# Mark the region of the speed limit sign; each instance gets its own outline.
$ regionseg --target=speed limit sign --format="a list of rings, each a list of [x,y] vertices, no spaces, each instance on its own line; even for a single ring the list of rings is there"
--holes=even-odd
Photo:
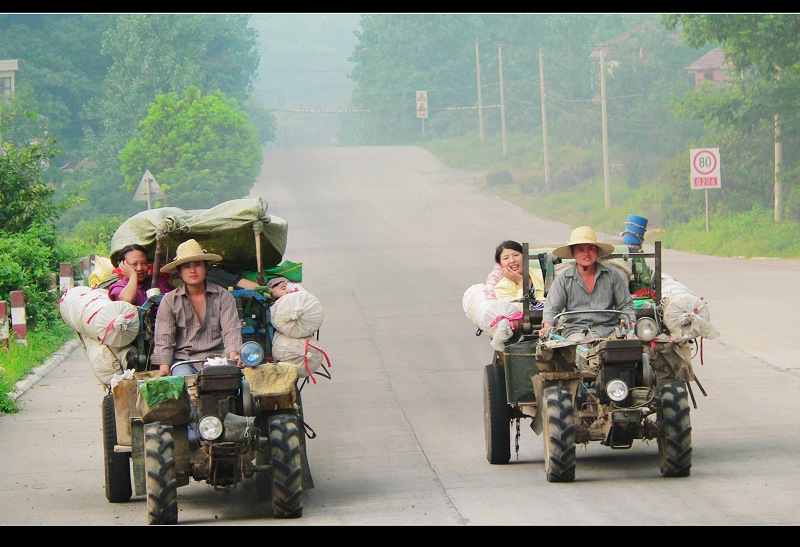
[[[691,189],[698,189],[721,188],[719,148],[701,148],[699,149],[691,149],[690,153],[691,167],[690,183]]]

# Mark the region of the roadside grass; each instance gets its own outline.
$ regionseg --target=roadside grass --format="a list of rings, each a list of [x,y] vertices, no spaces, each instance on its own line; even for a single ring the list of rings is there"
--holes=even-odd
[[[63,324],[57,324],[52,326],[27,332],[27,345],[21,344],[11,340],[8,348],[0,347],[0,414],[8,414],[17,412],[20,408],[11,396],[17,382],[23,379],[36,367],[41,365],[66,342],[76,336],[75,330]]]
[[[574,184],[567,190],[544,191],[542,159],[532,159],[529,150],[537,145],[510,134],[507,144],[507,154],[505,159],[499,146],[489,141],[483,145],[477,138],[462,140],[430,140],[419,144],[452,168],[471,171],[482,170],[486,175],[479,190],[492,193],[539,217],[564,223],[573,228],[580,225],[589,225],[602,234],[617,235],[623,233],[628,215],[633,214],[649,219],[644,243],[660,240],[665,248],[707,255],[728,257],[800,259],[800,222],[785,220],[775,223],[773,211],[756,204],[751,211],[711,216],[707,231],[703,192],[692,192],[689,204],[683,204],[682,210],[695,211],[688,222],[662,225],[660,204],[669,200],[666,190],[655,185],[630,188],[622,174],[612,173],[610,180],[610,207],[605,206],[604,182],[602,177],[592,176]],[[597,164],[591,151],[566,149],[554,152],[555,164],[580,166],[588,162]],[[536,241],[533,233],[530,242]]]

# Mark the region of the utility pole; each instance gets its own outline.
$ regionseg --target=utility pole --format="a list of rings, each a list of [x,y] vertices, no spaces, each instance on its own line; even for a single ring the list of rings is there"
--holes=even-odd
[[[545,102],[545,90],[543,66],[543,53],[541,47],[538,52],[539,58],[540,84],[541,105],[542,111],[543,150],[544,176],[545,186],[549,188],[549,161],[548,152],[547,129],[547,122]]]
[[[782,219],[782,189],[780,177],[782,158],[782,144],[780,139],[781,135],[780,119],[778,114],[775,114],[774,133],[775,138],[774,145],[774,221],[779,223]]]
[[[479,127],[480,142],[484,144],[484,124],[482,102],[481,77],[478,39],[475,39],[476,66],[477,78],[477,91],[478,105]]]
[[[605,55],[605,48],[600,46],[600,74],[601,96],[602,139],[604,188],[605,208],[607,209],[611,207],[610,180],[608,153],[607,121],[606,112],[605,70],[605,65],[604,61]]]
[[[501,124],[502,150],[502,155],[505,159],[507,155],[506,138],[506,127],[505,118],[504,97],[503,71],[502,62],[502,45],[498,43],[499,81],[500,79],[500,102]]]

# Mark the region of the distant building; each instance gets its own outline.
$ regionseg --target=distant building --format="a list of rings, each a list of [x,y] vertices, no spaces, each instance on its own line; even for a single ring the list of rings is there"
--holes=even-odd
[[[9,101],[15,90],[15,73],[18,69],[18,60],[0,60],[0,104],[4,103]]]
[[[719,48],[714,48],[691,64],[685,70],[694,76],[694,87],[696,88],[706,81],[712,81],[718,84],[722,84],[725,79],[725,74],[731,65],[730,62],[726,61],[724,52]]]

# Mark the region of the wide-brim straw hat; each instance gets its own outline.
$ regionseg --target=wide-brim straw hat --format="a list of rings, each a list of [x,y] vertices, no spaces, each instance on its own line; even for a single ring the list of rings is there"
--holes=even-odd
[[[552,255],[565,259],[569,259],[573,258],[571,246],[581,244],[592,244],[598,247],[598,259],[610,255],[615,251],[615,246],[609,243],[598,242],[595,231],[590,226],[581,226],[574,229],[571,233],[568,244],[555,248]]]
[[[176,252],[176,258],[171,262],[162,267],[160,271],[167,272],[171,272],[180,265],[188,262],[199,261],[205,261],[213,263],[221,262],[222,258],[220,255],[209,253],[204,249],[200,245],[195,239],[189,239],[178,246]]]

